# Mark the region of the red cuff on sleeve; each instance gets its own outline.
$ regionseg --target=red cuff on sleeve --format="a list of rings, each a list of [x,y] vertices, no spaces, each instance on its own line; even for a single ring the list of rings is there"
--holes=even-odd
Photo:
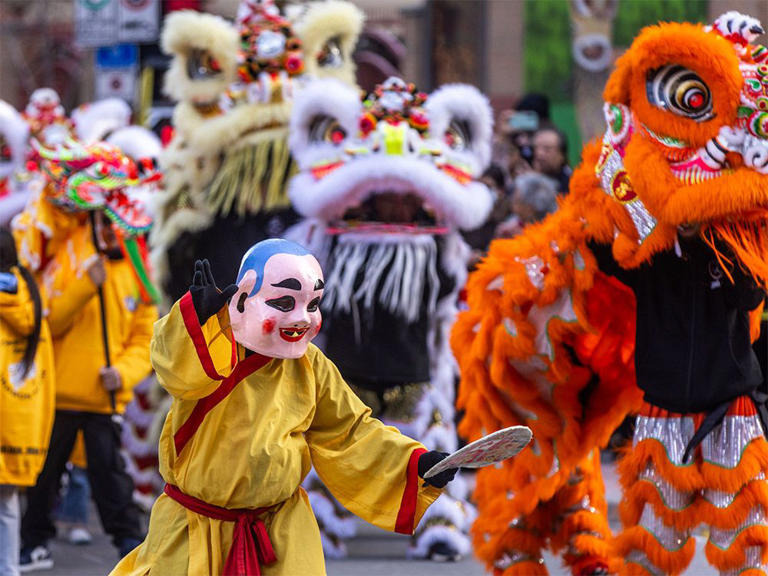
[[[208,377],[214,380],[223,380],[224,376],[220,375],[216,370],[212,359],[196,313],[191,295],[188,291],[179,301],[179,305],[183,320],[188,333],[193,342],[199,359],[203,369]]]
[[[395,532],[405,534],[413,534],[419,482],[418,469],[418,461],[420,456],[427,451],[423,448],[416,448],[411,455],[407,467],[407,476],[406,485],[401,502],[396,521]]]

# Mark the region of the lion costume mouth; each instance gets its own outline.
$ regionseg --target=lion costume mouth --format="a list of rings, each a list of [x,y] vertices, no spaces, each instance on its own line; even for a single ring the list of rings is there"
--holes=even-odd
[[[373,190],[363,202],[349,206],[340,219],[331,221],[328,226],[328,232],[332,234],[342,234],[348,232],[421,234],[443,234],[449,232],[447,227],[439,225],[435,213],[427,202],[415,191],[403,193]]]

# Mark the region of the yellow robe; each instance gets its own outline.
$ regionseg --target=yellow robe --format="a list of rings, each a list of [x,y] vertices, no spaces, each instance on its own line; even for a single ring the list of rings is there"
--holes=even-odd
[[[40,334],[33,366],[22,383],[16,373],[27,346],[27,338],[34,330],[34,306],[25,281],[18,271],[14,269],[18,284],[17,294],[0,293],[0,483],[21,486],[33,486],[45,460],[50,438],[54,415],[54,376],[53,349],[47,321],[42,317]]]
[[[209,377],[212,371],[226,376],[233,370],[231,336],[221,328],[229,325],[225,309],[201,327],[189,306],[189,293],[156,325],[150,356],[159,380],[175,399],[162,432],[159,449],[160,471],[167,483],[176,485],[186,494],[223,508],[256,508],[278,505],[263,517],[277,557],[277,563],[261,567],[264,576],[309,576],[326,574],[319,531],[306,494],[300,485],[312,465],[337,499],[353,513],[386,530],[413,531],[429,505],[439,496],[441,490],[425,485],[417,476],[410,456],[424,446],[370,417],[370,411],[345,384],[335,366],[312,344],[301,359],[274,359],[239,382],[224,400],[211,409],[185,447],[177,455],[173,437],[189,417],[198,400],[211,394],[221,383]],[[195,575],[220,574],[232,542],[234,523],[215,520],[194,513],[162,494],[153,507],[147,539],[115,568],[113,575]],[[188,306],[184,312],[181,305],[186,298]]]

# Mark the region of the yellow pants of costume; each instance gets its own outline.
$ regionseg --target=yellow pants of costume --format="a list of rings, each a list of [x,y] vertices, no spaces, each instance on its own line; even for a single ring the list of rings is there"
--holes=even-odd
[[[661,575],[682,573],[689,564],[695,552],[693,530],[702,523],[709,528],[706,556],[710,564],[725,575],[755,576],[768,574],[768,446],[755,407],[750,399],[743,397],[734,401],[723,421],[706,436],[687,463],[682,462],[686,446],[703,419],[701,414],[674,414],[646,404],[638,417],[633,445],[619,464],[623,493],[620,513],[624,529],[616,540],[617,554],[625,559],[624,565],[615,567],[624,574]]]

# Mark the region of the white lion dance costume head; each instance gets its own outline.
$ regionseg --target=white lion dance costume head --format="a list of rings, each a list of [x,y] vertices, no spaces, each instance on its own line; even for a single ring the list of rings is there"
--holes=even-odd
[[[485,97],[469,85],[448,85],[429,96],[397,78],[390,78],[363,99],[354,89],[332,80],[316,80],[297,96],[291,122],[290,147],[298,165],[298,174],[291,180],[289,193],[294,209],[307,219],[290,231],[292,237],[310,247],[325,262],[324,333],[326,350],[347,380],[380,417],[425,442],[430,448],[452,451],[457,447],[453,426],[454,366],[446,338],[454,316],[457,293],[465,281],[468,250],[457,231],[482,226],[492,206],[492,194],[478,179],[490,160],[491,112]],[[458,482],[452,496],[434,505],[416,537],[413,555],[465,554],[469,547],[464,532],[468,526],[463,487]]]
[[[195,258],[209,258],[217,277],[234,278],[239,263],[236,257],[261,239],[280,235],[296,219],[285,192],[288,180],[295,170],[287,145],[288,125],[293,98],[307,76],[332,76],[353,84],[354,76],[351,53],[362,25],[362,14],[351,3],[337,1],[312,3],[299,10],[294,20],[282,15],[271,0],[241,2],[235,26],[214,15],[185,11],[172,13],[166,21],[162,37],[162,48],[174,58],[165,80],[165,91],[179,102],[173,113],[174,137],[161,159],[167,190],[160,204],[157,227],[153,239],[153,261],[162,286],[172,301],[185,292]]]

